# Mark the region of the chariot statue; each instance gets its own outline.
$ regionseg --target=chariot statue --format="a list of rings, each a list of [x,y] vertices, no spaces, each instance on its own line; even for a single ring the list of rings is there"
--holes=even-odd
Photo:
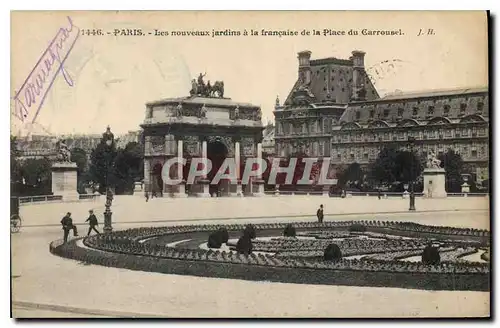
[[[432,150],[428,152],[427,159],[427,168],[440,168],[441,161],[436,157],[435,153]]]
[[[206,85],[203,79],[206,75],[206,73],[204,74],[200,73],[197,79],[192,79],[191,84],[192,86],[190,92],[191,96],[215,97],[223,98],[224,94],[224,81],[216,81],[212,86],[209,80]]]
[[[65,142],[65,140],[61,139],[56,144],[57,149],[58,153],[58,160],[62,162],[71,162],[71,154],[69,149]]]

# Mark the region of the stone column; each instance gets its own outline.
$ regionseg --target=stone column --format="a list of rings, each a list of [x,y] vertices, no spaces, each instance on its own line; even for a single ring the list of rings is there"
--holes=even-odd
[[[259,169],[258,169],[256,182],[257,190],[255,194],[255,196],[264,196],[264,182],[262,179],[262,175],[263,173],[261,164],[262,162],[262,144],[258,142],[257,149],[257,158],[259,165]]]
[[[240,169],[241,163],[240,147],[240,143],[239,142],[235,142],[235,154],[236,174],[236,193],[232,195],[235,196],[242,196],[241,175]]]
[[[209,186],[210,182],[207,178],[209,172],[208,171],[208,158],[207,145],[207,141],[203,139],[202,146],[202,156],[203,170],[202,174],[203,174],[201,182],[203,186],[203,190],[201,194],[199,195],[202,197],[211,197],[209,190]]]
[[[177,155],[179,162],[178,161],[177,172],[177,177],[182,179],[183,175],[183,169],[182,162],[181,162],[183,158],[183,140],[179,138],[177,148]],[[183,197],[187,197],[187,195],[185,191],[185,182],[183,179],[178,186],[178,192],[176,196],[180,198]]]

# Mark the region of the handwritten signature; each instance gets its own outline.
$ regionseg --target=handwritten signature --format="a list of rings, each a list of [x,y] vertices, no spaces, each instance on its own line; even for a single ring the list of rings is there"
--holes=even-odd
[[[19,90],[14,97],[15,105],[15,109],[14,113],[22,122],[27,121],[34,123],[44,102],[46,96],[59,72],[61,72],[66,82],[70,87],[75,83],[63,65],[72,49],[78,38],[80,29],[74,25],[70,17],[67,17],[70,26],[60,28],[58,32],[40,58]]]

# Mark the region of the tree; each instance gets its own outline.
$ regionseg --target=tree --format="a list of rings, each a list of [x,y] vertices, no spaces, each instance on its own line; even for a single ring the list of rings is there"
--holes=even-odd
[[[87,170],[88,162],[86,151],[80,148],[72,148],[71,151],[71,161],[76,163],[77,167],[77,175],[78,193],[85,193],[85,189],[84,186],[88,177],[86,174]]]
[[[129,142],[124,149],[119,149],[115,159],[114,174],[116,178],[116,194],[121,193],[132,192],[134,187],[134,182],[137,181],[142,180],[143,176],[143,156],[142,147],[136,142]]]
[[[416,153],[408,151],[399,151],[396,156],[396,160],[395,164],[396,168],[396,174],[397,181],[407,183],[411,181],[415,181],[422,174],[423,168],[423,164],[420,158]]]
[[[76,163],[78,170],[78,176],[81,176],[87,169],[88,162],[87,158],[87,154],[85,150],[81,148],[74,148],[72,149],[71,150],[71,161]]]
[[[393,147],[387,147],[382,149],[377,158],[370,166],[370,172],[371,178],[379,183],[384,184],[391,184],[396,181],[397,170],[396,169],[396,158],[398,154],[398,150]]]
[[[370,167],[370,172],[372,179],[380,183],[389,185],[398,182],[402,182],[407,183],[411,181],[415,181],[421,174],[423,169],[423,165],[421,159],[416,153],[397,149],[393,147],[389,147],[383,149],[379,154],[375,162]]]
[[[21,170],[21,166],[18,160],[19,155],[17,138],[11,135],[10,138],[10,176],[11,194],[18,194],[19,190],[22,180]]]
[[[453,149],[449,149],[446,153],[438,155],[438,158],[441,162],[441,167],[445,169],[446,184],[446,188],[447,192],[460,192],[461,188],[462,180],[461,174],[463,173],[464,169],[464,164],[460,154],[456,153]]]
[[[339,185],[344,186],[349,182],[358,182],[358,185],[362,183],[364,179],[364,175],[365,175],[360,165],[360,164],[355,162],[351,164],[344,170],[339,174],[338,183]]]
[[[99,183],[99,192],[104,193],[108,185],[111,187],[115,185],[114,171],[113,166],[114,168],[115,159],[117,155],[116,147],[114,143],[110,146],[106,145],[104,142],[100,142],[92,152],[90,157],[91,159],[91,163],[89,169],[89,180],[95,183]]]
[[[24,179],[25,190],[23,190],[23,193],[34,194],[38,194],[38,195],[51,193],[51,176],[52,178],[51,169],[52,163],[47,157],[42,159],[28,159],[22,164],[21,169],[22,178]]]

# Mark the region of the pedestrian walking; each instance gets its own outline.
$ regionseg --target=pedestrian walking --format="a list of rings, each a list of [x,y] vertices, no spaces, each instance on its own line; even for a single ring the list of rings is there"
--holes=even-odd
[[[63,231],[64,231],[64,243],[66,243],[69,235],[69,231],[72,230],[75,237],[78,236],[77,228],[73,223],[70,212],[66,212],[68,213],[62,218],[61,222]]]
[[[317,214],[318,222],[321,223],[323,222],[324,214],[323,210],[323,206],[322,203],[317,211]]]
[[[94,230],[97,234],[101,234],[100,233],[96,228],[97,225],[98,227],[98,221],[94,213],[93,214],[93,210],[89,210],[89,216],[87,220],[84,222],[89,222],[89,227],[87,236],[89,236],[92,230]]]
[[[146,190],[145,194],[146,202],[150,201],[149,200],[149,194]]]

